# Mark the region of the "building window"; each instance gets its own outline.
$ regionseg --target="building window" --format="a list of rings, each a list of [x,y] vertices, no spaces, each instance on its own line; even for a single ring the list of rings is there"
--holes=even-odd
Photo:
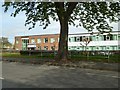
[[[112,50],[117,50],[117,46],[111,46],[112,48]]]
[[[74,37],[75,43],[77,41],[76,37]]]
[[[113,35],[112,34],[109,36],[111,41],[112,39],[113,41]]]
[[[48,46],[44,46],[44,50],[48,50]]]
[[[80,48],[79,46],[76,47],[78,51]]]
[[[106,46],[101,46],[102,51],[103,50],[106,50]]]
[[[35,39],[33,37],[31,40],[31,43],[35,43]]]
[[[82,40],[83,42],[86,38],[84,35],[82,38]]]
[[[50,41],[50,43],[54,43],[55,42],[55,38],[51,38]]]
[[[106,36],[106,40],[110,40],[110,37],[108,36]]]
[[[16,40],[16,44],[20,43],[18,42],[20,41]]]
[[[76,36],[78,37],[74,37],[74,41],[77,42],[79,42],[83,40],[82,36]]]
[[[75,42],[75,41],[74,37],[69,37],[69,42]]]
[[[58,43],[60,39],[58,37]]]
[[[120,46],[118,46],[118,50],[120,50]]]
[[[80,36],[80,41],[82,41],[82,36]]]
[[[76,42],[80,42],[80,37],[76,37]]]
[[[104,39],[105,42],[106,40],[106,35],[103,35]]]
[[[108,46],[106,46],[106,50],[109,50],[111,48]]]
[[[39,37],[37,40],[37,43],[41,43],[41,39]]]
[[[27,50],[27,46],[29,42],[29,39],[22,39],[22,50]]]
[[[111,35],[103,35],[104,37],[104,41],[109,40],[113,40],[113,35],[109,34]]]
[[[38,46],[38,50],[41,50],[41,46]]]
[[[92,36],[87,37],[89,38],[89,41],[92,41]]]
[[[48,43],[48,38],[44,38],[44,43]]]
[[[19,42],[18,37],[16,40],[16,44],[20,43]]]
[[[120,35],[118,35],[118,40],[120,40]]]
[[[96,37],[94,36],[92,36],[92,40],[95,41],[96,41]]]
[[[114,34],[113,36],[114,40],[117,40],[117,35]]]
[[[55,46],[51,46],[51,50],[55,50]]]
[[[71,38],[69,38],[69,42],[71,42]]]
[[[96,41],[99,41],[99,36],[97,34],[96,39]]]

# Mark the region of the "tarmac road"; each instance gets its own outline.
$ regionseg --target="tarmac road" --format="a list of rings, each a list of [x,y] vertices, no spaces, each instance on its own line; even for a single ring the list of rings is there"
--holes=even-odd
[[[91,69],[76,68],[70,67],[51,66],[43,65],[38,65],[26,64],[11,62],[3,62],[2,67],[3,68],[2,73],[2,79],[3,77],[2,86],[4,88],[118,88],[118,80],[120,77],[118,77],[118,72],[112,71],[99,70]]]

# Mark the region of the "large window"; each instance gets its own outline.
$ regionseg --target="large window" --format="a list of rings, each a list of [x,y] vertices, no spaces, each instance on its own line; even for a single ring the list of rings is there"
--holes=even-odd
[[[44,38],[44,43],[48,43],[48,38]]]
[[[39,37],[37,40],[37,43],[41,43],[41,39]]]
[[[54,43],[55,42],[55,38],[51,38],[50,41],[50,43]]]
[[[33,37],[31,40],[31,43],[35,43],[35,39]]]
[[[29,39],[23,39],[22,42],[22,50],[27,50],[27,44],[29,43]]]

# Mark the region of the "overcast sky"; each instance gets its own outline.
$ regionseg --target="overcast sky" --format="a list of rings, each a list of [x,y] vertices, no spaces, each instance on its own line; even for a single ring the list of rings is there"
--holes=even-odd
[[[15,36],[26,35],[34,35],[49,34],[54,34],[59,33],[60,28],[59,26],[59,22],[51,21],[51,24],[45,29],[42,28],[44,27],[36,26],[36,28],[29,30],[27,29],[29,28],[24,26],[24,25],[26,18],[24,14],[25,13],[21,13],[15,17],[16,18],[10,16],[10,15],[13,10],[11,9],[7,11],[9,12],[5,13],[4,12],[4,8],[2,6],[2,2],[0,2],[0,29],[1,31],[0,36],[8,37],[9,41],[12,43],[14,43],[14,38]],[[87,30],[83,29],[85,28],[79,27],[78,28],[71,26],[69,26],[69,33],[80,33],[87,32]],[[112,26],[114,26],[113,30],[117,31],[118,29],[118,24],[113,23]],[[2,36],[1,34],[2,32]]]

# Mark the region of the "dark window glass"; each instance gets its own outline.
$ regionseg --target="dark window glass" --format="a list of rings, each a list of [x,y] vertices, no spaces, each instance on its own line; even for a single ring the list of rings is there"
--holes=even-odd
[[[113,40],[113,35],[110,35],[110,40]]]
[[[82,36],[80,36],[80,41],[82,41]]]
[[[76,37],[74,37],[75,43],[77,41]]]
[[[44,43],[48,43],[48,38],[44,38]]]
[[[71,39],[69,37],[69,42],[71,42]]]
[[[106,35],[102,35],[104,36],[104,41],[106,41]]]

